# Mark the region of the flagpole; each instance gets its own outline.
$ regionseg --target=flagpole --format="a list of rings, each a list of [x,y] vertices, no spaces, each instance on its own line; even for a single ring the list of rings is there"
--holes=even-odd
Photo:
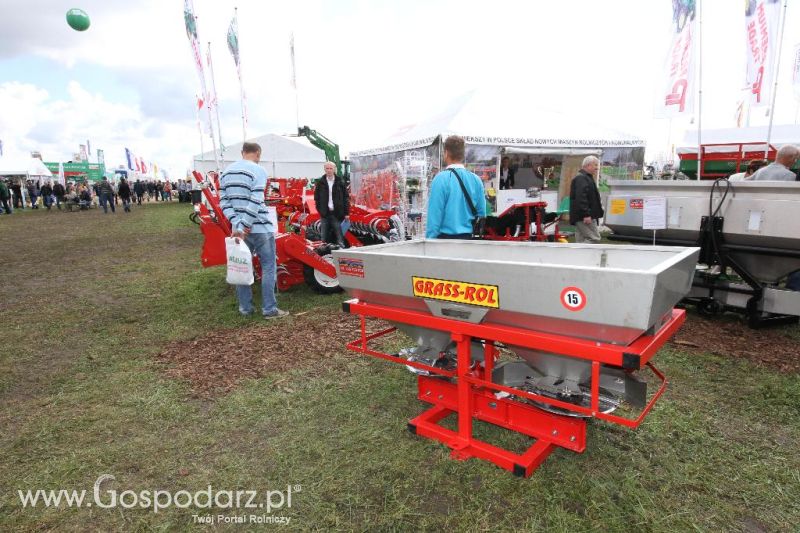
[[[210,47],[212,42],[208,41],[208,62],[212,84],[213,98],[210,100],[213,102],[215,110],[217,124],[217,128],[220,146],[220,150],[224,152],[224,144],[221,138],[221,129],[219,113],[219,108],[218,97],[215,84],[215,79]],[[220,158],[221,156],[224,162],[224,154],[220,153]]]
[[[213,120],[210,107],[208,104],[208,94],[204,94],[204,104],[206,108],[208,115],[208,119],[209,133],[211,138],[214,155],[214,160],[216,168],[216,172],[219,173],[220,169],[220,165],[218,156],[217,152],[217,148],[213,125]],[[195,14],[195,22],[198,18]],[[200,56],[199,60],[202,62],[202,57]],[[198,50],[198,55],[202,52]],[[204,88],[205,90],[205,84],[203,83]],[[198,47],[199,49],[199,42]]]
[[[240,95],[241,113],[243,132],[243,142],[246,142],[247,137],[246,130],[245,94],[244,96],[241,63],[241,56],[239,53],[239,58],[237,64],[237,68],[240,85]],[[238,7],[234,7],[235,12],[234,17],[237,35],[237,45],[238,43]]]
[[[292,67],[292,84],[294,89],[295,97],[296,124],[298,131],[300,130],[299,123],[299,101],[297,84],[296,79],[295,50],[294,52],[294,35],[292,31],[290,39],[290,51]]]
[[[781,26],[780,36],[778,41],[777,56],[775,64],[775,71],[773,75],[774,79],[774,84],[770,104],[770,115],[765,153],[768,159],[768,157],[770,146],[774,115],[775,101],[777,92],[778,80],[778,75],[780,67],[780,60],[782,49],[782,43],[784,34],[786,15],[788,0],[784,0],[783,11]]]
[[[702,155],[703,151],[702,146],[702,65],[703,61],[702,52],[702,10],[703,0],[698,0],[697,8],[698,12],[698,85],[699,89],[698,100],[698,157],[697,180],[701,180],[702,168]]]

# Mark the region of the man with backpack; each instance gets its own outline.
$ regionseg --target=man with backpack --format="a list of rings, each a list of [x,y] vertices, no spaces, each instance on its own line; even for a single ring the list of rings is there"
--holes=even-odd
[[[444,161],[447,166],[434,177],[429,194],[428,209],[425,237],[429,239],[469,239],[473,237],[474,231],[473,221],[486,216],[486,205],[483,185],[479,177],[465,168],[463,163],[465,156],[465,142],[462,137],[454,135],[446,139],[444,145]]]

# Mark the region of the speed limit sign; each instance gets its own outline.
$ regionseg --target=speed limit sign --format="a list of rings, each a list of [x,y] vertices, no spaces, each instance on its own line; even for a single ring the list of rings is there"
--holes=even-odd
[[[567,309],[571,311],[579,311],[583,309],[587,303],[587,299],[584,291],[577,287],[571,286],[563,289],[560,296],[562,305]]]

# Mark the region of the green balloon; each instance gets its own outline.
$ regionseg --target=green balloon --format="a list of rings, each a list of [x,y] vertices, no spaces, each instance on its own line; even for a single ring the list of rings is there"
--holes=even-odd
[[[84,31],[88,29],[90,25],[90,19],[87,13],[81,9],[74,8],[67,11],[66,15],[66,19],[70,27],[77,31]]]

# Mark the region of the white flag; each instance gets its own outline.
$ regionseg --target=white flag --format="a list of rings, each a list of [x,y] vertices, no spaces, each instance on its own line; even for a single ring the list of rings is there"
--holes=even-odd
[[[691,115],[694,110],[694,98],[696,90],[694,79],[695,69],[697,23],[696,18],[696,4],[692,2],[673,2],[672,37],[665,64],[665,78],[657,97],[655,109],[655,115],[660,118],[665,118]]]
[[[780,7],[779,0],[752,0],[745,3],[747,62],[746,81],[750,91],[750,102],[753,107],[770,105],[771,88],[774,82],[776,53],[778,46],[778,30],[780,14]]]

